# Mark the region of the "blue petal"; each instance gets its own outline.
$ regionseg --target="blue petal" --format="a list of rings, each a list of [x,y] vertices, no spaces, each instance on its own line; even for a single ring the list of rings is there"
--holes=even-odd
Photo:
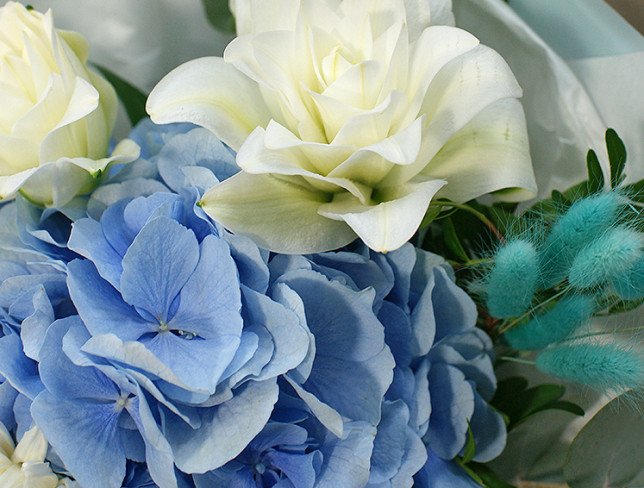
[[[436,323],[436,334],[435,341],[437,342],[446,336],[471,329],[476,323],[478,315],[475,304],[465,291],[458,287],[449,277],[444,269],[436,267],[434,271],[435,280],[436,284],[432,296],[434,307],[434,312]]]
[[[260,293],[265,293],[268,287],[269,279],[269,269],[266,263],[267,259],[266,252],[262,252],[252,240],[243,236],[234,235],[229,233],[225,233],[224,238],[230,246],[231,253],[237,265],[240,282],[246,286]]]
[[[0,421],[4,424],[7,429],[11,430],[15,424],[15,421],[13,412],[14,404],[19,393],[11,386],[9,382],[4,380],[0,376]]]
[[[203,191],[208,189],[218,182],[228,178],[238,172],[240,168],[236,165],[234,154],[208,130],[201,128],[196,128],[185,134],[176,135],[163,147],[157,158],[159,172],[164,181],[176,192],[187,186],[195,186]],[[199,173],[199,179],[195,179],[194,171],[199,169],[203,170]]]
[[[142,342],[146,348],[154,354],[160,361],[160,365],[169,368],[183,383],[185,388],[214,393],[221,377],[235,355],[240,342],[239,337],[235,335],[221,335],[215,339],[204,340],[200,339],[186,340],[167,332]],[[147,363],[143,357],[138,362],[136,357],[132,357],[128,362],[132,366],[154,373],[154,366]],[[109,354],[109,349],[102,354]]]
[[[316,354],[310,376],[302,386],[344,416],[353,420],[365,420],[376,426],[379,421],[381,402],[387,389],[392,382],[394,362],[393,357],[384,342],[384,328],[372,311],[373,292],[356,292],[315,272],[303,270],[291,272],[281,278],[284,283],[298,293],[304,303],[308,328],[315,337]]]
[[[36,423],[42,430],[45,436],[65,464],[66,468],[82,486],[99,486],[107,488],[120,488],[124,477],[126,460],[118,429],[118,419],[122,412],[117,412],[113,403],[99,403],[88,401],[70,401],[56,397],[48,392],[43,392],[33,401],[32,414]],[[92,463],[88,462],[87,453],[91,453]]]
[[[240,335],[242,327],[241,308],[241,295],[236,266],[230,255],[228,245],[222,240],[213,236],[207,236],[200,245],[201,254],[197,266],[181,291],[179,307],[169,324],[171,329],[189,331],[205,339],[216,338],[222,335]]]
[[[122,261],[123,269],[120,286],[120,290],[125,301],[129,304],[147,311],[160,321],[168,322],[171,305],[195,269],[199,259],[199,246],[193,232],[169,218],[161,217],[148,222],[136,237]]]
[[[428,375],[430,394],[432,407],[427,434],[424,439],[430,448],[438,455],[444,459],[453,459],[465,445],[468,427],[468,422],[472,417],[474,410],[474,392],[470,383],[466,381],[465,377],[461,371],[454,367],[440,364],[432,364]]]
[[[145,443],[145,453],[147,465],[152,478],[160,488],[172,488],[177,486],[177,481],[174,466],[174,457],[169,443],[159,428],[155,419],[152,414],[150,407],[141,389],[139,387],[137,393],[128,407],[128,411],[136,424],[142,436]]]
[[[105,237],[100,223],[88,218],[75,221],[72,231],[68,246],[79,254],[87,258],[92,260],[100,275],[114,286],[118,286],[122,270],[121,261],[122,257],[107,241]]]
[[[17,334],[13,333],[0,338],[0,374],[6,378],[17,391],[32,399],[44,389],[39,376],[37,363],[25,355],[20,338]]]
[[[242,391],[236,391],[233,398],[215,408],[199,409],[202,423],[198,430],[187,429],[185,423],[168,419],[165,431],[174,452],[177,467],[186,473],[203,473],[218,468],[238,455],[261,430],[267,422],[278,395],[278,389],[275,379],[259,382],[249,382]]]
[[[75,260],[68,264],[68,285],[70,294],[80,316],[90,332],[94,335],[113,333],[125,340],[136,340],[144,334],[158,330],[158,325],[143,320],[133,307],[125,303],[119,293],[107,282],[101,278],[93,264],[89,261]]]
[[[84,398],[99,400],[105,402],[115,400],[120,395],[113,382],[95,368],[78,366],[73,363],[62,350],[63,338],[71,328],[80,328],[84,327],[77,316],[55,321],[48,330],[40,354],[39,370],[41,379],[48,390],[58,397],[68,399]]]
[[[481,488],[478,484],[453,462],[449,461],[445,461],[430,450],[428,452],[428,461],[420,472],[414,478],[414,486],[418,488]]]
[[[507,437],[507,433],[505,423],[501,415],[486,403],[480,395],[475,394],[475,407],[470,423],[476,445],[476,451],[474,460],[478,462],[488,462],[499,456],[505,447]]]
[[[373,448],[373,444],[376,433],[375,428],[363,422],[352,422],[347,424],[347,436],[343,439],[333,438],[324,443],[320,449],[323,455],[323,464],[319,473],[316,488],[337,488],[341,486],[352,487],[358,487],[365,486],[369,480],[370,460]]]

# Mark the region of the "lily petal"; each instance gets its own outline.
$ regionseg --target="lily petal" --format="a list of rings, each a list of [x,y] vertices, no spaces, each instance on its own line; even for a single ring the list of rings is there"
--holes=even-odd
[[[210,216],[234,232],[253,238],[258,245],[273,251],[288,254],[303,254],[342,247],[355,239],[355,235],[346,224],[325,218],[318,213],[318,208],[329,200],[327,195],[269,175],[256,175],[240,173],[210,189],[201,201],[205,212]]]
[[[190,122],[204,127],[210,130],[221,140],[236,151],[256,126],[266,126],[271,117],[257,85],[234,67],[218,57],[207,57],[191,61],[180,66],[168,74],[154,89],[148,98],[146,109],[155,123],[161,124],[173,122]]]
[[[436,179],[419,183],[413,183],[397,188],[384,191],[384,202],[374,206],[368,206],[361,204],[354,199],[349,199],[344,195],[332,202],[321,206],[319,214],[334,219],[340,219],[346,222],[371,249],[380,252],[387,252],[397,249],[407,242],[417,230],[434,195],[447,183],[443,180]]]
[[[440,192],[440,196],[456,201],[464,202],[485,194],[509,188],[496,198],[508,201],[521,201],[535,196],[537,189],[529,152],[527,132],[522,106],[516,99],[505,99],[494,104],[483,111],[452,138],[441,150],[421,174],[426,177],[447,179],[451,183]]]

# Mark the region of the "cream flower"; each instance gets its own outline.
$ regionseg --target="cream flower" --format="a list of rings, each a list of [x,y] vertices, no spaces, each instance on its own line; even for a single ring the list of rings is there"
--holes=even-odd
[[[529,154],[523,109],[517,100],[522,92],[504,59],[466,32],[448,25],[434,25],[453,22],[448,0],[273,0],[233,0],[239,35],[227,48],[223,58],[201,58],[182,65],[160,82],[148,99],[148,111],[156,123],[191,122],[208,128],[235,150],[242,172],[211,189],[201,201],[207,213],[233,231],[253,237],[262,246],[283,253],[307,253],[337,248],[360,236],[370,248],[383,252],[399,248],[415,233],[435,195],[461,202],[502,189],[505,199],[518,200],[533,196],[536,190]]]
[[[11,198],[19,189],[31,200],[48,205],[62,205],[79,193],[87,192],[110,163],[127,161],[136,158],[136,147],[130,140],[117,148],[113,157],[106,158],[110,134],[114,124],[117,102],[113,88],[103,79],[86,67],[88,48],[85,41],[79,34],[54,30],[51,12],[44,14],[28,9],[16,2],[8,2],[0,11],[0,131],[0,200]]]
[[[48,444],[40,430],[36,426],[26,432],[16,447],[11,436],[4,425],[0,422],[0,485],[4,488],[57,488],[59,484],[59,479],[52,471],[48,463],[44,461],[48,448]]]

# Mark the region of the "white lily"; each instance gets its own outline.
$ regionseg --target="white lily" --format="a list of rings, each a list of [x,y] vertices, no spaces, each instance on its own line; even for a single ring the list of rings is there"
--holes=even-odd
[[[449,0],[372,0],[232,0],[239,36],[225,50],[224,58],[202,58],[184,64],[165,77],[148,98],[148,111],[155,123],[191,122],[207,128],[238,152],[237,161],[243,172],[213,187],[201,201],[206,212],[231,230],[254,238],[260,245],[281,253],[306,253],[335,249],[359,237],[375,251],[391,251],[403,245],[417,230],[433,197],[440,196],[460,202],[502,190],[503,199],[518,200],[532,197],[537,192],[528,150],[524,114],[518,100],[522,92],[505,61],[470,34],[447,24],[453,23]]]
[[[4,425],[0,422],[0,485],[4,488],[58,488],[60,479],[52,471],[49,465],[45,460],[48,444],[39,428],[35,427],[26,432],[16,447],[11,436]]]

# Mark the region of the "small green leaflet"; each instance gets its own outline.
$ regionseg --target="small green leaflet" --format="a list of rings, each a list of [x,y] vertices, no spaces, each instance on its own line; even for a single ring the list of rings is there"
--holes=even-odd
[[[206,16],[209,23],[218,30],[230,33],[235,33],[235,21],[229,7],[229,0],[202,0],[202,4],[205,10]]]
[[[473,432],[470,425],[468,420],[468,435],[466,443],[463,449],[463,454],[461,459],[463,464],[466,464],[472,461],[476,453],[476,444]]]
[[[446,218],[443,223],[443,237],[447,247],[457,258],[463,262],[469,261],[469,257],[460,241],[454,224],[451,218]]]
[[[521,377],[512,377],[498,382],[497,392],[491,402],[493,406],[506,415],[509,419],[508,432],[533,415],[542,411],[555,409],[569,412],[576,415],[583,416],[584,412],[582,408],[575,404],[561,399],[565,392],[565,387],[561,385],[545,384],[529,388],[527,380]]]
[[[623,173],[625,167],[627,155],[625,145],[616,132],[612,129],[607,129],[605,136],[607,149],[609,158],[611,178],[611,186],[614,188],[618,187],[622,182],[625,176]]]
[[[587,184],[588,193],[591,194],[599,192],[604,188],[604,177],[600,163],[596,153],[593,150],[589,150],[587,157],[587,167],[589,178]]]
[[[148,115],[145,108],[147,96],[140,90],[131,84],[109,70],[99,65],[94,65],[96,68],[107,80],[114,88],[119,98],[123,104],[127,113],[129,119],[133,126],[141,120]]]
[[[500,479],[489,467],[484,464],[476,463],[471,463],[467,466],[468,470],[468,474],[474,473],[476,477],[472,476],[474,480],[480,484],[485,488],[516,488],[516,487]]]

